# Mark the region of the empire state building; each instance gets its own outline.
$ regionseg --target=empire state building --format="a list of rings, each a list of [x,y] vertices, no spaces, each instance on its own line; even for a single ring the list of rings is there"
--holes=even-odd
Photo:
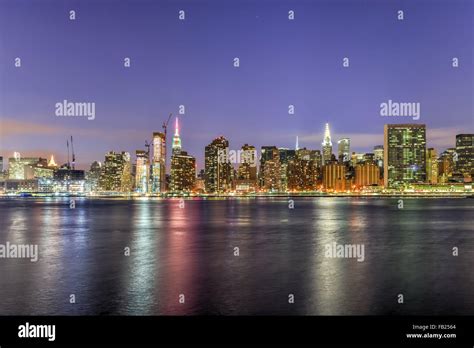
[[[173,137],[172,149],[172,153],[173,155],[182,153],[181,152],[181,141],[179,133],[179,128],[178,117],[176,117],[175,128],[175,133]]]

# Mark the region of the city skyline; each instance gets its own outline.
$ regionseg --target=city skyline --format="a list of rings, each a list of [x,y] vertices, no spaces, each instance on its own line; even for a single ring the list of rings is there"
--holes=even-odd
[[[256,148],[273,144],[293,149],[297,135],[301,147],[317,149],[323,140],[324,123],[330,122],[334,148],[338,139],[351,138],[351,148],[357,152],[370,152],[375,145],[383,144],[383,126],[387,123],[405,123],[402,118],[380,116],[380,104],[390,100],[421,103],[421,116],[419,122],[427,125],[428,146],[440,152],[454,145],[455,134],[473,133],[472,68],[472,52],[466,42],[472,42],[472,3],[452,0],[449,6],[421,1],[401,5],[394,1],[369,3],[373,6],[362,7],[347,1],[348,11],[338,12],[337,7],[322,2],[270,5],[264,3],[234,7],[211,1],[205,12],[196,4],[180,1],[158,5],[145,1],[143,6],[130,6],[125,2],[112,7],[104,3],[83,2],[74,7],[78,14],[74,22],[68,19],[68,8],[50,3],[32,6],[34,11],[22,12],[23,1],[9,4],[9,17],[0,14],[0,29],[6,33],[0,54],[2,81],[0,116],[0,150],[5,158],[15,151],[33,156],[44,153],[53,154],[58,162],[65,163],[65,139],[72,134],[76,140],[77,166],[83,170],[110,150],[134,152],[151,139],[151,132],[160,132],[162,123],[170,112],[181,117],[184,126],[183,145],[196,159],[199,169],[204,167],[204,145],[224,133],[234,149],[251,142]],[[95,119],[58,117],[54,113],[54,105],[64,100],[92,102],[97,106]],[[404,21],[397,20],[397,12],[401,7],[405,13]],[[295,11],[295,20],[288,20],[288,6]],[[187,19],[179,21],[178,12],[185,9]],[[233,66],[235,56],[240,58],[240,67]],[[130,67],[125,68],[123,60],[130,57]],[[459,66],[452,67],[453,56],[459,60]],[[21,67],[14,66],[16,57],[21,58]],[[349,67],[342,66],[344,57],[349,58]],[[172,138],[167,138],[167,148],[171,150]],[[186,108],[183,116],[179,114],[181,104]],[[294,105],[294,114],[289,114],[289,105]],[[74,42],[88,42],[78,48]],[[380,34],[386,37],[386,41],[379,41]],[[127,27],[134,27],[132,36]],[[98,26],[110,29],[98,31]]]
[[[313,144],[315,146],[308,146],[300,142],[300,137],[296,136],[292,146],[287,147],[276,144],[265,144],[259,147],[255,146],[251,140],[241,144],[234,144],[230,138],[223,134],[219,134],[204,142],[203,147],[196,153],[188,151],[189,153],[197,158],[204,157],[204,149],[205,145],[214,139],[223,136],[229,141],[229,149],[234,150],[240,149],[243,145],[250,144],[258,149],[268,146],[273,146],[284,149],[297,149],[297,144],[299,149],[303,148],[323,151],[324,147],[323,143]],[[372,153],[377,146],[383,146],[384,142],[384,132],[383,127],[380,136],[380,143],[376,143],[366,146],[367,151],[354,151],[354,149],[361,148],[354,144],[353,138],[346,137],[336,138],[333,134],[332,128],[330,123],[325,123],[323,132],[320,138],[324,141],[328,126],[331,127],[330,132],[330,136],[332,143],[331,154],[335,154],[338,159],[338,141],[350,139],[350,154],[355,153]],[[13,157],[14,153],[20,153],[22,157],[41,157],[43,158],[53,156],[60,166],[67,163],[67,154],[61,155],[54,152],[48,153],[40,153],[33,151],[23,153],[19,151],[14,151],[9,154],[0,153],[3,158],[4,167],[8,166],[8,158]],[[81,163],[81,165],[76,164],[76,169],[89,170],[92,163],[97,161],[102,163],[105,154],[111,151],[122,152],[129,152],[135,162],[136,156],[135,151],[147,150],[145,144],[142,146],[137,145],[135,149],[130,149],[110,148],[103,154],[97,154],[94,160],[89,163]],[[172,130],[173,136],[168,136],[166,147],[167,156],[166,161],[166,174],[170,174],[170,162],[177,135],[179,140],[179,147],[181,150],[181,134],[176,134],[176,128]],[[426,140],[427,138],[426,148],[435,148],[438,154],[440,154],[448,149],[456,147],[456,135],[461,134],[467,134],[472,133],[466,131],[454,134],[445,135],[452,139],[451,146],[436,148],[432,146],[429,138],[430,128],[426,125]],[[198,171],[205,168],[203,161],[197,165]],[[64,140],[64,148],[67,153],[66,145],[69,141],[69,135]],[[178,116],[174,116],[174,119],[178,121]],[[400,126],[407,122],[399,122]],[[424,125],[424,123],[413,123],[409,123]],[[183,140],[186,144],[186,135]],[[149,136],[150,140],[154,137]],[[393,125],[398,123],[389,123]],[[152,155],[155,152],[151,151]]]

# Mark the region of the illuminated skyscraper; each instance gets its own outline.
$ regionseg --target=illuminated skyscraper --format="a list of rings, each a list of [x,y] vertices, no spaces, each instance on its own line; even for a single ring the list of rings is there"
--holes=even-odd
[[[296,144],[296,150],[293,150],[285,148],[278,148],[279,153],[280,165],[280,190],[284,192],[288,191],[288,167],[290,162],[294,160],[296,156],[296,152],[299,148],[298,144]]]
[[[148,155],[146,151],[142,150],[136,150],[136,158],[135,181],[135,190],[139,193],[149,193],[150,173],[150,167]]]
[[[153,132],[153,149],[152,174],[151,191],[154,193],[160,193],[165,192],[166,188],[166,138],[164,133],[160,132]]]
[[[426,162],[427,182],[433,184],[439,183],[438,182],[438,162],[437,153],[435,149],[433,148],[428,148],[426,154]]]
[[[231,177],[231,173],[232,167],[227,158],[229,143],[222,135],[212,141],[210,144],[205,147],[205,187],[207,193],[223,193],[231,190],[232,186]]]
[[[346,163],[350,162],[351,158],[350,147],[350,139],[348,138],[343,138],[338,141],[338,159],[339,163]]]
[[[240,152],[239,150],[240,156],[239,154],[240,159],[235,182],[236,191],[243,192],[252,192],[256,190],[257,186],[257,153],[255,147],[251,145],[246,144],[242,146]]]
[[[179,134],[179,129],[178,118],[176,118],[175,131],[173,139],[171,163],[170,180],[170,191],[174,193],[190,193],[194,188],[196,177],[196,162],[194,157],[189,155],[184,151],[182,151],[180,135]]]
[[[324,139],[322,143],[322,156],[323,164],[329,163],[331,161],[332,153],[332,145],[329,127],[329,123],[326,123],[325,128]]]
[[[261,148],[260,171],[260,176],[259,178],[260,186],[263,190],[276,192],[281,190],[281,177],[280,156],[278,148],[275,146],[264,146]]]
[[[116,152],[111,151],[106,154],[100,181],[100,187],[103,191],[126,192],[131,192],[132,188],[131,166],[130,159],[130,154],[127,152],[116,153]]]
[[[170,191],[174,193],[187,193],[191,192],[194,188],[195,183],[196,179],[196,162],[194,157],[189,155],[184,151],[180,151],[179,153],[175,152],[171,158],[171,174]]]
[[[316,189],[317,184],[320,171],[320,165],[321,155],[319,150],[309,150],[305,148],[301,148],[296,151],[294,158],[291,158],[288,164],[288,190],[293,191],[312,191]]]
[[[179,130],[178,117],[176,117],[175,126],[175,133],[173,137],[172,150],[172,154],[179,154],[181,151],[181,141],[179,133]]]
[[[460,173],[465,176],[474,176],[474,134],[457,134],[456,137],[456,152],[455,165],[456,171]]]
[[[15,152],[13,157],[9,158],[8,171],[8,175],[9,179],[14,179],[21,180],[32,179],[34,176],[33,171],[30,169],[37,166],[43,167],[47,167],[47,159],[43,158],[35,157],[21,157],[21,153]]]
[[[449,148],[442,153],[438,159],[438,181],[441,183],[446,183],[450,181],[453,175],[455,162],[454,160],[456,149],[454,148]]]
[[[89,170],[86,174],[86,190],[90,192],[98,191],[100,189],[99,185],[99,181],[101,176],[102,170],[102,163],[98,161],[94,161],[91,165]]]
[[[386,124],[384,127],[384,187],[394,187],[405,184],[422,182],[426,182],[426,129],[424,124]]]

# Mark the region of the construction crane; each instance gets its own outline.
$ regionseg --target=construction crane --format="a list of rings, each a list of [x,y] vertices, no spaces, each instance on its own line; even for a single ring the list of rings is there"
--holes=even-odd
[[[166,122],[163,122],[162,127],[164,131],[165,141],[166,142],[167,127],[172,116],[172,113],[170,113],[168,118]],[[150,148],[151,144],[149,141],[145,140],[145,145],[143,145],[147,148],[146,152],[149,159],[150,153]]]
[[[145,144],[146,149],[147,147],[146,155],[147,153],[147,158],[149,158],[150,154],[150,144],[146,139]]]
[[[166,142],[167,128],[167,127],[172,116],[172,113],[170,113],[168,118],[166,122],[163,123],[162,127],[164,131],[165,139]]]
[[[71,138],[71,142],[72,158],[72,169],[75,170],[75,155],[73,143],[73,138],[71,134],[70,140]]]
[[[67,138],[67,169],[70,169],[69,152],[69,141]]]

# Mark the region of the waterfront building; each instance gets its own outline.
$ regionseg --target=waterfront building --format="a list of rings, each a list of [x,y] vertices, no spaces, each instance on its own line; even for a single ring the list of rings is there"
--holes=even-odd
[[[111,151],[105,155],[105,161],[104,161],[102,174],[100,180],[100,187],[102,191],[125,192],[131,192],[132,188],[132,180],[131,171],[130,154],[127,152],[123,152],[119,153]]]
[[[288,166],[288,190],[293,191],[312,191],[316,190],[320,171],[320,164],[321,154],[319,150],[309,150],[305,148],[297,149],[295,158],[290,160]]]
[[[455,164],[454,157],[455,159],[456,148],[449,148],[442,153],[438,159],[438,179],[440,183],[448,183],[452,179],[454,172]]]
[[[20,180],[24,180],[33,179],[34,177],[33,171],[30,169],[37,166],[47,167],[47,159],[38,157],[21,157],[20,153],[15,152],[13,157],[9,158],[8,177],[10,179]]]
[[[195,186],[196,176],[196,161],[194,157],[189,155],[184,151],[174,152],[171,158],[170,191],[174,193],[181,193],[194,191],[193,190]]]
[[[280,167],[280,190],[284,192],[288,191],[288,180],[289,182],[288,169],[289,163],[294,160],[296,156],[296,152],[299,148],[299,146],[297,143],[296,150],[289,149],[285,148],[278,148],[279,153]]]
[[[148,153],[144,150],[136,150],[135,176],[135,191],[142,194],[145,194],[149,192],[150,176],[150,166]]]
[[[269,192],[277,192],[281,190],[281,173],[280,154],[278,148],[275,146],[264,146],[261,148],[260,171],[260,186],[262,190]]]
[[[457,134],[456,137],[456,151],[457,157],[455,163],[456,171],[466,177],[471,178],[474,176],[474,134]]]
[[[153,132],[153,156],[151,170],[151,192],[155,193],[161,193],[166,191],[166,137],[164,133],[160,132]]]
[[[384,127],[384,187],[395,187],[413,183],[422,183],[426,181],[426,128],[424,124],[386,124]]]
[[[330,163],[323,165],[322,172],[323,170],[323,188],[327,191],[342,191],[346,190],[346,165],[337,163]]]
[[[91,165],[89,171],[86,173],[85,178],[86,184],[85,182],[87,192],[95,192],[99,190],[99,181],[101,176],[102,170],[102,163],[98,161],[94,161]]]
[[[431,184],[437,184],[438,182],[438,160],[437,151],[433,148],[428,148],[426,154],[426,164],[427,182]]]
[[[256,191],[257,187],[257,153],[255,147],[251,145],[246,144],[242,146],[240,151],[241,153],[240,157],[241,159],[237,170],[235,182],[235,188],[237,192],[252,192]]]
[[[223,193],[231,190],[232,186],[231,178],[232,174],[232,167],[228,160],[227,156],[229,148],[229,143],[227,139],[221,136],[212,141],[210,144],[205,147],[205,187],[207,193]]]
[[[380,168],[374,163],[368,162],[363,164],[359,164],[355,166],[355,184],[358,188],[369,186],[379,185],[380,181]]]

